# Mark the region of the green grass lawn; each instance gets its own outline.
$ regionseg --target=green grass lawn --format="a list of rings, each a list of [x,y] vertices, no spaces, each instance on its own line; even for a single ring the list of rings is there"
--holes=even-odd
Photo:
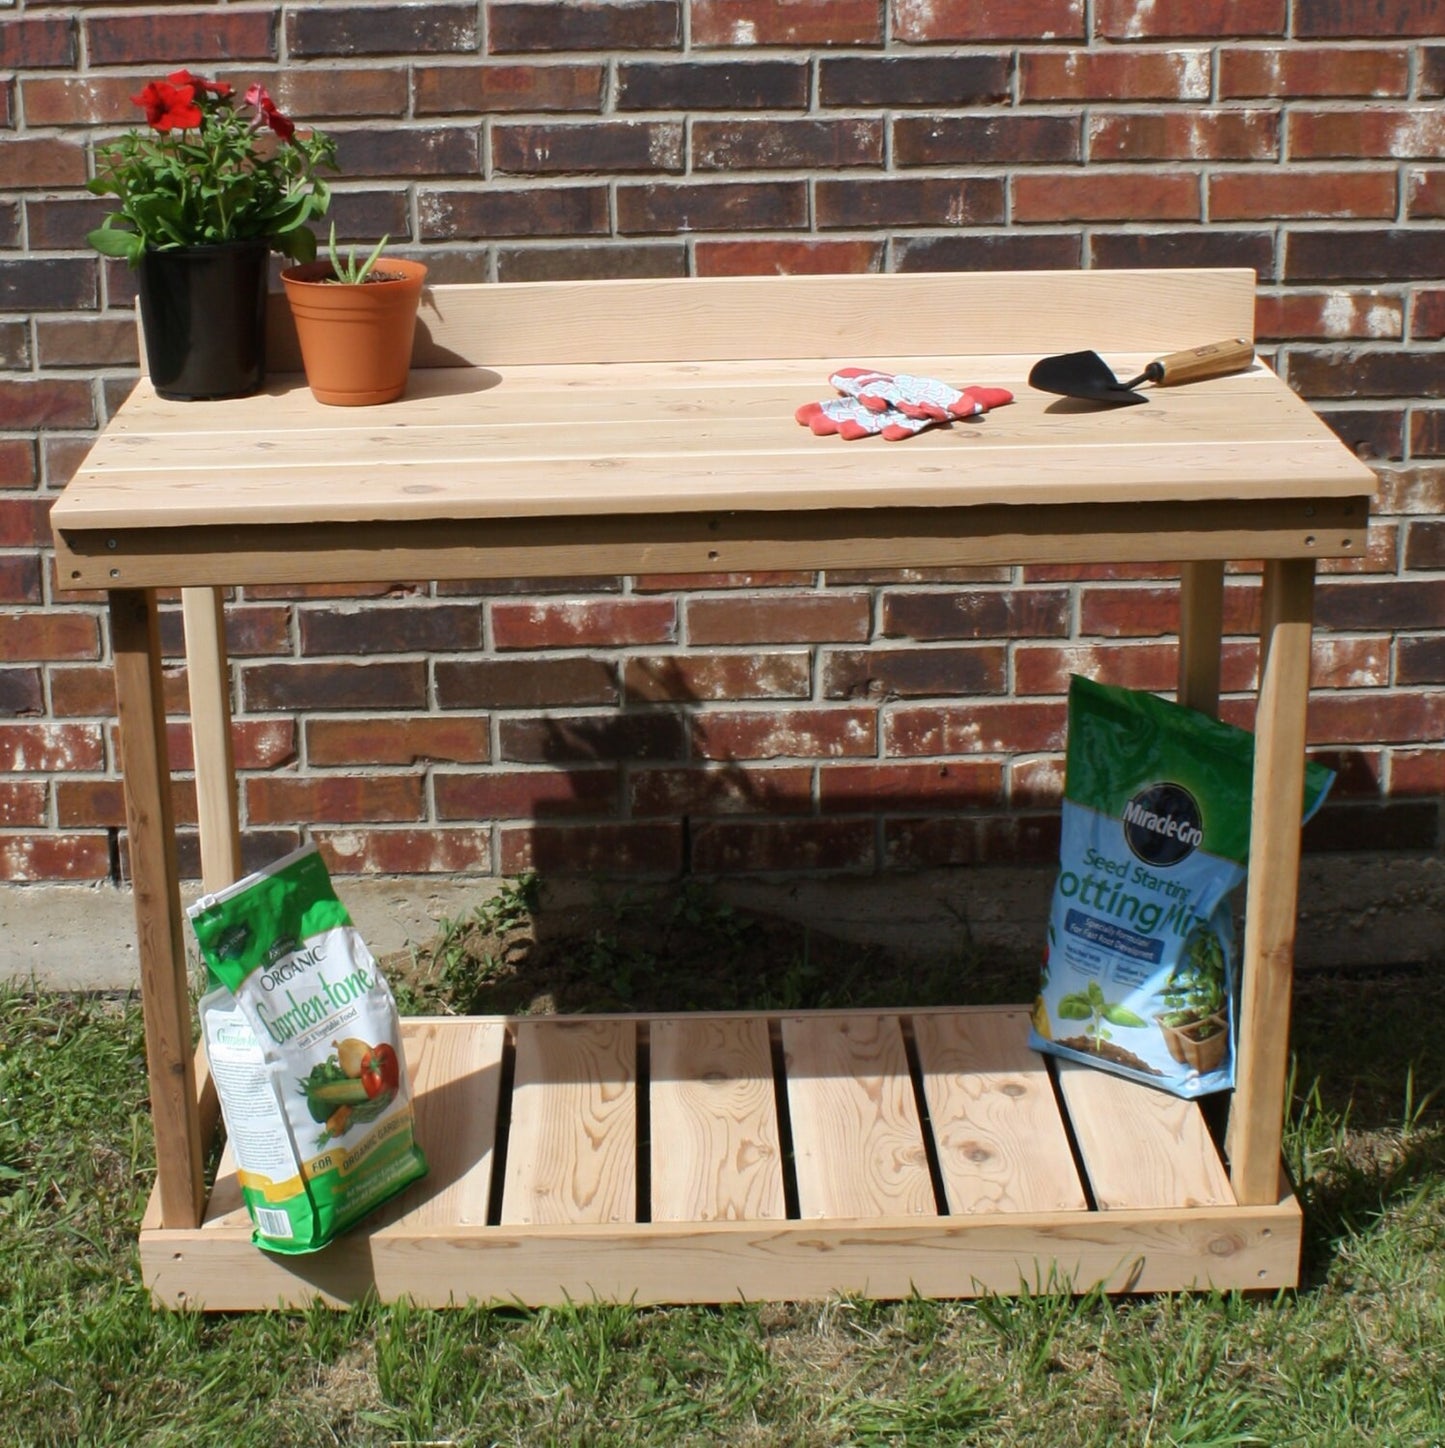
[[[0,1431],[15,1445],[587,1444],[991,1445],[1441,1445],[1445,1434],[1445,969],[1421,966],[1357,975],[1305,975],[1298,984],[1288,1154],[1306,1209],[1303,1286],[1275,1297],[1074,1298],[1044,1290],[968,1303],[832,1301],[783,1306],[422,1311],[380,1306],[215,1318],[152,1311],[139,1279],[134,1237],[153,1173],[140,1010],[136,1001],[0,992]],[[963,941],[951,959],[905,963],[726,909],[698,890],[603,902],[585,918],[550,919],[527,881],[446,929],[415,957],[388,962],[404,1009],[485,1011],[887,1004],[1027,998],[1028,963],[981,963]]]

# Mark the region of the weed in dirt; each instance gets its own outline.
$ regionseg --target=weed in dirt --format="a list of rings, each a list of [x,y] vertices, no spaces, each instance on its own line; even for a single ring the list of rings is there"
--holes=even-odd
[[[476,1014],[489,989],[512,970],[514,952],[526,949],[531,921],[539,907],[540,886],[536,875],[527,874],[504,883],[498,892],[481,903],[463,920],[441,920],[436,935],[429,941],[384,961],[399,1010],[404,1014]]]

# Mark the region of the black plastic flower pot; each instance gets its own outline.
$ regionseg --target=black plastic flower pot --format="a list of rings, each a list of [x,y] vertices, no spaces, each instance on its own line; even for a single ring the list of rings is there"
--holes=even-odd
[[[209,400],[248,395],[260,389],[264,379],[266,302],[269,244],[263,239],[145,252],[140,265],[139,297],[149,376],[159,397],[175,400]]]

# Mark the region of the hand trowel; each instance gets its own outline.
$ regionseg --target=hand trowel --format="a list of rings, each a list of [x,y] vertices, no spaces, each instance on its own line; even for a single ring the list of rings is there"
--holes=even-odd
[[[1250,366],[1254,357],[1253,343],[1238,338],[1177,352],[1155,359],[1136,377],[1122,383],[1097,351],[1082,351],[1046,357],[1035,364],[1028,377],[1029,386],[1042,391],[1112,405],[1129,405],[1147,402],[1147,396],[1134,389],[1147,381],[1162,387],[1238,372]]]

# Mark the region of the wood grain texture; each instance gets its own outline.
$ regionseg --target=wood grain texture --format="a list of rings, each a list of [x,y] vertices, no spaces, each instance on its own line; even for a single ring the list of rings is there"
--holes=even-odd
[[[1237,1250],[1201,1233],[1207,1222],[1261,1224],[1274,1211],[1298,834],[1295,776],[1308,682],[1308,595],[1315,558],[1361,556],[1375,478],[1267,368],[1150,393],[1146,406],[1102,412],[1029,391],[1022,380],[1038,355],[1093,345],[1124,370],[1157,354],[1252,330],[1253,280],[1243,271],[725,279],[436,288],[429,294],[412,396],[381,410],[321,409],[296,376],[278,378],[263,396],[229,403],[164,404],[143,381],[51,511],[61,585],[110,588],[160,1171],[162,1227],[148,1229],[144,1249],[175,1247],[166,1273],[185,1273],[198,1204],[200,1155],[152,599],[141,588],[574,574],[932,566],[978,562],[1266,562],[1266,662],[1259,714],[1263,797],[1257,794],[1246,949],[1240,1107],[1234,1116],[1235,1178],[1252,1207],[1197,1207],[1219,1189],[1193,1128],[1154,1121],[1160,1167],[1109,1162],[1109,1116],[1083,1111],[1108,1212],[974,1214],[976,1261],[954,1252],[953,1217],[927,1227],[931,1188],[906,1062],[875,1016],[793,1026],[805,1072],[788,1085],[805,1190],[811,1240],[777,1223],[625,1229],[637,1197],[633,1023],[569,1023],[574,1039],[517,1023],[518,1094],[508,1120],[524,1151],[508,1150],[509,1237],[454,1223],[389,1239],[376,1267],[364,1232],[334,1258],[343,1285],[371,1279],[403,1293],[406,1262],[426,1295],[447,1275],[483,1295],[526,1280],[537,1293],[592,1280],[634,1285],[644,1301],[682,1271],[724,1296],[760,1284],[787,1261],[783,1295],[907,1269],[945,1288],[965,1274],[1018,1273],[1021,1254],[1070,1272],[1107,1240],[1111,1283],[1179,1282],[1190,1250],[1196,1279]],[[792,418],[798,404],[826,394],[830,368],[859,361],[1014,388],[1014,404],[898,445],[811,437]],[[1187,621],[1183,690],[1196,699],[1212,693],[1209,626]],[[1274,1285],[1289,1253],[1262,1238],[1237,1251],[1267,1258],[1254,1285]],[[216,1228],[214,1266],[228,1271],[231,1227]],[[1125,1207],[1168,1180],[1166,1207]],[[551,1256],[526,1235],[557,1220]],[[1205,572],[1186,570],[1186,593],[1203,602]],[[310,1262],[306,1281],[323,1292],[330,1266]],[[1153,1252],[1176,1265],[1151,1277]],[[528,1242],[495,1255],[480,1244]]]
[[[341,465],[363,461],[367,445],[380,444],[382,462],[408,445],[429,446],[435,459],[489,442],[498,456],[597,457],[622,448],[645,456],[683,449],[696,454],[753,450],[743,439],[728,443],[741,411],[748,415],[747,438],[769,450],[858,453],[837,441],[816,440],[793,416],[800,402],[836,395],[828,377],[849,358],[827,355],[794,360],[761,356],[747,363],[614,364],[594,371],[564,367],[450,368],[417,374],[405,397],[383,408],[341,409],[320,406],[297,374],[275,375],[261,393],[217,403],[167,402],[142,381],[111,423],[87,465],[100,472],[124,472],[153,455],[167,475],[185,471],[154,444],[167,437],[200,460],[224,451],[229,464],[256,473],[274,465],[274,447],[243,446],[258,426],[270,428],[314,468],[317,450],[328,441]],[[1015,400],[983,417],[919,434],[900,449],[869,442],[863,454],[883,449],[896,458],[959,447],[961,438],[1025,441],[1074,440],[1084,444],[1128,443],[1199,433],[1225,410],[1234,413],[1240,441],[1286,440],[1296,434],[1327,436],[1309,408],[1261,363],[1238,375],[1150,396],[1149,411],[1092,408],[1028,388],[1029,355],[990,356],[950,352],[931,356],[891,357],[872,354],[869,361],[887,370],[927,372],[962,386],[971,382],[1008,388]],[[1124,366],[1144,359],[1143,353],[1122,357]]]
[[[870,508],[770,513],[720,511],[589,518],[573,517],[320,525],[303,530],[282,526],[84,532],[57,536],[57,565],[67,588],[144,580],[158,586],[212,584],[242,575],[251,583],[345,582],[420,577],[455,579],[632,573],[942,566],[978,562],[1113,563],[1245,558],[1361,556],[1366,542],[1366,499],[1268,502],[1106,503],[1029,507],[1002,505],[892,510],[884,517]]]
[[[412,1185],[387,1208],[387,1216],[378,1224],[378,1233],[486,1225],[492,1188],[506,1031],[505,1022],[486,1018],[455,1021],[409,1020],[403,1024],[403,1041],[415,1107],[415,1138],[427,1160],[428,1175]]]
[[[444,1308],[468,1303],[555,1305],[601,1300],[635,1304],[819,1300],[843,1294],[887,1299],[922,1294],[946,1299],[1051,1290],[1147,1293],[1193,1290],[1277,1290],[1297,1282],[1302,1218],[1293,1200],[1275,1207],[1078,1214],[1036,1217],[916,1218],[906,1222],[665,1225],[596,1228],[479,1228],[443,1234],[395,1234],[379,1240],[354,1231],[317,1256],[284,1259],[259,1252],[242,1232],[146,1232],[139,1245],[143,1276],[157,1305],[216,1311],[240,1311],[320,1303],[344,1307],[374,1292],[381,1300]]]
[[[1249,870],[1241,970],[1240,1031],[1228,1139],[1234,1188],[1243,1202],[1256,1203],[1273,1197],[1282,1136],[1296,924],[1311,645],[1313,565],[1307,560],[1266,564],[1261,612],[1261,675],[1256,725]]]
[[[789,1300],[846,1292],[962,1296],[1071,1284],[1075,1290],[1160,1291],[1201,1287],[1274,1289],[1297,1281],[1300,1212],[1281,1177],[1275,1201],[1250,1208],[1191,1204],[1026,1211],[1000,1199],[995,1210],[952,1216],[907,1213],[802,1219],[488,1224],[475,1222],[486,1133],[478,1124],[473,1148],[447,1146],[433,1164],[433,1174],[321,1253],[286,1260],[255,1250],[226,1156],[203,1229],[163,1228],[154,1198],[140,1234],[143,1271],[157,1302],[220,1310],[360,1300],[367,1292],[439,1306],[514,1300],[538,1304],[591,1299],[646,1302]],[[402,1026],[409,1068],[418,1087],[419,1133],[425,1147],[439,1117],[471,1110],[484,1094],[498,1034],[531,1023],[553,1066],[598,1074],[597,1059],[616,1059],[620,1026],[681,1045],[701,1021],[713,1029],[702,1038],[732,1043],[717,1057],[756,1069],[756,1043],[738,1044],[779,1018],[731,1014],[685,1017],[410,1019]],[[909,1012],[911,1024],[939,1044],[919,1047],[939,1059],[966,1049],[969,1061],[1014,1037],[1022,1007]],[[897,1048],[861,1045],[894,1018],[835,1011],[793,1016],[796,1034],[817,1037],[807,1055],[813,1065],[863,1062],[872,1071]],[[1132,1130],[1135,1105],[1108,1101],[1111,1086],[1136,1097],[1160,1095],[1079,1067],[1105,1095],[1098,1132]],[[1189,1131],[1158,1130],[1145,1148],[1184,1159],[1160,1174],[1187,1186],[1199,1140]],[[874,1174],[866,1155],[839,1161],[834,1173]],[[526,1123],[512,1119],[508,1152],[525,1147]],[[592,1045],[578,1049],[576,1027]]]
[[[800,1213],[804,1218],[891,1217],[937,1213],[917,1106],[899,1019],[890,1015],[859,1015],[822,1021],[805,1016],[784,1017],[782,1031]]]
[[[504,1224],[629,1222],[636,1217],[636,1027],[628,1021],[522,1021],[516,1024],[516,1062],[502,1216]]]
[[[242,873],[230,698],[230,678],[225,636],[224,598],[220,590],[201,588],[181,592],[197,800],[203,888],[208,892],[220,891],[239,879]]]
[[[1095,1200],[1101,1211],[1171,1206],[1182,1210],[1235,1204],[1234,1192],[1196,1101],[1186,1100],[1081,1063],[1059,1059],[1053,1064]],[[1274,1183],[1278,1182],[1278,1157]]]
[[[780,1219],[786,1211],[768,1024],[761,1016],[720,1020],[668,1019],[654,1022],[650,1030],[651,1198],[653,1221],[752,1221]]]
[[[1014,390],[1013,404],[897,444],[815,437],[793,419],[800,404],[833,394],[826,377],[841,359],[758,363],[761,382],[714,376],[715,363],[680,370],[606,369],[590,388],[574,388],[571,372],[437,373],[413,396],[379,409],[324,409],[298,384],[232,403],[166,403],[141,385],[55,504],[54,525],[62,531],[268,524],[306,526],[382,519],[399,523],[442,518],[545,517],[743,509],[771,511],[893,507],[1369,496],[1375,478],[1267,368],[1153,394],[1147,407],[1073,412],[1026,386],[1027,360],[951,355],[915,359],[913,366],[959,381],[980,380]]]
[[[226,488],[181,485],[157,494],[155,473],[138,457],[134,467],[95,472],[83,514],[80,490],[58,524],[72,530],[264,524],[298,526],[372,521],[637,514],[663,508],[688,512],[981,505],[999,502],[1046,505],[1140,501],[1194,502],[1228,498],[1357,496],[1362,482],[1328,443],[1304,438],[1210,447],[1202,443],[1138,442],[1110,456],[1071,448],[1061,440],[1038,445],[967,441],[976,434],[926,433],[894,447],[908,454],[879,469],[874,449],[821,438],[803,447],[796,427],[784,444],[739,455],[705,455],[682,443],[673,454],[621,446],[598,461],[557,455],[507,456],[472,436],[450,455],[428,458],[435,445],[415,445],[389,463],[344,460],[325,448],[288,459],[289,488],[279,490],[269,475],[236,469]],[[1272,478],[1272,485],[1246,486],[1250,477]]]
[[[221,1110],[216,1086],[206,1059],[203,1040],[197,1042],[194,1058],[194,1072],[197,1096],[197,1117],[200,1140],[205,1147],[214,1142],[222,1128]],[[164,1224],[158,1182],[153,1188],[142,1214],[141,1231],[160,1230]],[[207,1219],[210,1205],[209,1196],[201,1216],[202,1223]]]
[[[131,873],[146,1040],[146,1054],[163,1220],[168,1227],[189,1227],[198,1224],[206,1201],[187,962],[176,882],[178,871],[162,685],[159,629],[154,594],[123,589],[110,593],[109,608]]]
[[[1178,676],[1178,703],[1217,718],[1222,662],[1224,564],[1220,560],[1192,560],[1183,564],[1181,571]]]
[[[1028,1016],[1023,1010],[999,1013],[916,1017],[912,1022],[932,1131],[949,1210],[954,1213],[1082,1211],[1087,1205],[1044,1059],[1027,1046]]]
[[[481,284],[429,287],[423,297],[414,352],[414,366],[562,364],[579,366],[642,360],[712,360],[840,354],[846,361],[865,354],[926,353],[955,350],[1048,353],[1085,345],[1117,351],[1162,352],[1234,336],[1253,339],[1255,273],[1243,269],[1159,270],[1091,272],[1061,271],[664,279]],[[274,370],[300,370],[293,324],[283,298],[272,298],[268,324],[268,362]]]
[[[409,1229],[428,1229],[442,1223],[470,1226],[486,1223],[497,1126],[502,1054],[506,1037],[506,1023],[496,1018],[437,1019],[423,1018],[402,1020],[402,1050],[413,1095],[415,1137],[428,1159],[428,1175],[380,1208],[367,1222],[366,1232],[389,1232],[404,1222]],[[249,1216],[242,1197],[231,1143],[224,1143],[205,1211],[205,1231],[250,1229]]]

